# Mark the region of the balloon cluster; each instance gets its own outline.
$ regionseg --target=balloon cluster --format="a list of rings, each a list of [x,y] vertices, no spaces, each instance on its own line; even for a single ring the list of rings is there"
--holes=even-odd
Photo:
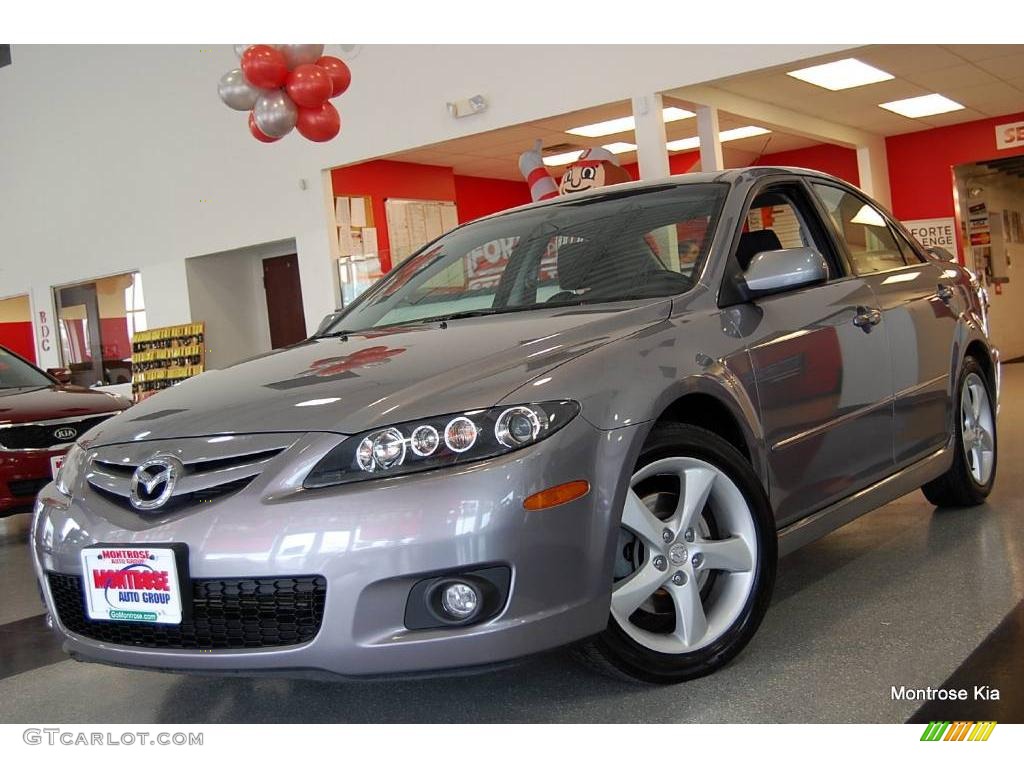
[[[277,141],[296,128],[304,138],[317,142],[329,141],[339,134],[341,124],[340,115],[329,100],[344,93],[351,81],[350,69],[341,59],[323,55],[324,45],[309,44],[269,45],[235,45],[235,51],[240,57],[240,68],[233,69],[221,77],[218,87],[220,99],[232,109],[249,112],[248,123],[251,134],[258,140],[267,143]]]

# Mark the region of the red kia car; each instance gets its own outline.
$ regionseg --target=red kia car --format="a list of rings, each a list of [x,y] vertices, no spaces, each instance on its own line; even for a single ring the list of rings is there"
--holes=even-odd
[[[64,454],[81,434],[96,424],[126,409],[131,403],[127,399],[114,395],[64,383],[39,369],[7,349],[0,347],[0,517],[31,510],[37,492],[52,479]]]

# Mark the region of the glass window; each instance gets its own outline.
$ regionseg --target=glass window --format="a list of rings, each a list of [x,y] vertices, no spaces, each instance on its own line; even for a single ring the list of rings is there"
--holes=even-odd
[[[462,314],[497,314],[556,305],[569,305],[675,295],[693,288],[696,270],[707,252],[715,222],[728,189],[722,184],[691,184],[583,197],[485,219],[453,231],[410,258],[342,314],[326,333],[430,320]]]
[[[140,273],[127,273],[54,289],[62,363],[72,371],[72,382],[84,386],[103,385],[127,383],[131,381],[131,336],[147,328],[141,277]]]
[[[846,243],[854,272],[859,275],[881,272],[905,266],[902,250],[884,217],[877,209],[862,198],[833,185],[812,183],[834,224],[838,235]]]

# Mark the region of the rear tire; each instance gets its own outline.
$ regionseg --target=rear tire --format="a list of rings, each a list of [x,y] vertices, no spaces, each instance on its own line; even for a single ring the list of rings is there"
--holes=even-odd
[[[657,684],[679,683],[712,673],[734,658],[754,635],[769,605],[776,571],[777,541],[774,520],[765,492],[747,460],[732,445],[708,430],[688,425],[667,424],[655,426],[639,458],[623,511],[612,596],[612,609],[607,628],[574,650],[580,662],[614,677]]]
[[[996,423],[992,386],[977,360],[967,356],[962,367],[955,396],[954,460],[952,465],[946,473],[924,485],[921,490],[929,502],[939,507],[968,507],[982,504],[991,491],[995,479],[997,452]]]

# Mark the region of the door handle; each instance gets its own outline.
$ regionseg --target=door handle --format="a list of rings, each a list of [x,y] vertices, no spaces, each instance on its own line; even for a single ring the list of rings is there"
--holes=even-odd
[[[870,332],[872,327],[879,324],[882,317],[881,312],[877,309],[862,307],[858,307],[855,315],[853,319],[853,324],[866,332]]]
[[[936,296],[943,302],[948,305],[952,301],[954,294],[953,289],[947,285],[939,284],[936,291]]]

